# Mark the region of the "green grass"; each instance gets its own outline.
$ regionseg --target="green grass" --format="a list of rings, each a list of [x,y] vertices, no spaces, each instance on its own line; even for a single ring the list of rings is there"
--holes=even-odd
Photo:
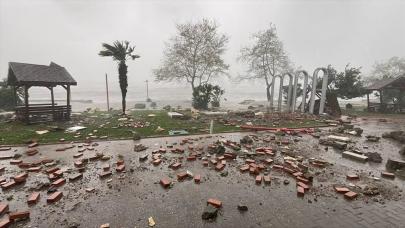
[[[404,114],[394,113],[386,113],[370,112],[366,111],[367,106],[355,106],[351,109],[342,109],[342,115],[353,115],[361,117],[365,117],[384,118],[405,118],[405,116]]]
[[[40,143],[54,143],[63,138],[67,141],[84,141],[89,133],[99,136],[107,136],[109,140],[118,139],[131,139],[135,131],[142,137],[151,137],[168,136],[168,130],[186,130],[191,134],[203,134],[208,132],[210,121],[209,117],[198,120],[186,120],[172,119],[168,116],[166,111],[159,110],[157,111],[144,110],[140,111],[133,111],[129,113],[128,118],[132,118],[134,121],[118,121],[122,117],[117,110],[109,113],[100,111],[92,113],[85,112],[79,117],[73,117],[71,122],[57,122],[38,124],[27,125],[20,122],[0,123],[0,145],[12,145],[23,144],[32,139],[36,140]],[[324,125],[323,123],[312,120],[305,120],[301,121],[279,121],[278,127],[292,127],[296,128],[303,127],[315,127]],[[81,125],[88,128],[80,131],[81,135],[75,137],[75,133],[65,133],[64,130],[50,132],[39,136],[35,131],[42,130],[50,130],[54,125],[64,129],[76,125]],[[214,121],[214,133],[234,132],[242,130],[237,126],[227,126],[216,121]],[[149,122],[149,126],[141,128],[135,128],[131,126],[121,126],[125,123],[139,122]],[[156,132],[158,126],[166,130],[162,132]],[[148,117],[149,114],[155,114],[155,117]],[[240,124],[244,124],[243,120]],[[93,132],[95,129],[97,132]]]

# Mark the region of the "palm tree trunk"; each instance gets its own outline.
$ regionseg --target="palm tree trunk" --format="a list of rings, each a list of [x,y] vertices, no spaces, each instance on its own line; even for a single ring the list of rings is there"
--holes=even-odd
[[[125,63],[125,61],[121,61],[119,64],[118,70],[119,72],[119,81],[122,97],[122,108],[123,114],[125,114],[126,106],[126,97],[128,84],[127,77],[127,66]]]

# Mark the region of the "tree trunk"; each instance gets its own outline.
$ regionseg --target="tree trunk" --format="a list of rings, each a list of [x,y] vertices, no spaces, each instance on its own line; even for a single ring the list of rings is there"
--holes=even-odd
[[[122,97],[122,108],[123,114],[125,114],[126,106],[126,97],[128,84],[127,79],[127,66],[125,63],[125,61],[121,61],[119,64],[118,70],[119,72],[119,81]]]
[[[270,102],[271,95],[270,90],[271,86],[267,85],[266,90],[267,97],[267,101]]]

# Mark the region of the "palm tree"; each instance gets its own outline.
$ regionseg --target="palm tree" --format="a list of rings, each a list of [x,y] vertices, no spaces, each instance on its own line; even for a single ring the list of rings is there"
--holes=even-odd
[[[126,97],[128,84],[127,75],[127,68],[126,61],[128,58],[134,60],[141,57],[139,55],[133,54],[135,46],[130,46],[128,41],[120,41],[116,40],[112,45],[106,43],[102,43],[103,50],[99,51],[99,55],[103,57],[112,57],[114,61],[117,61],[118,63],[119,82],[122,96],[122,106],[123,114],[125,114],[126,106]]]

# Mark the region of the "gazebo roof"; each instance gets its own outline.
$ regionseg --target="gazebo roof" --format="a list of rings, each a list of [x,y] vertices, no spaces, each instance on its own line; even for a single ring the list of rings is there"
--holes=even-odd
[[[387,89],[389,88],[404,89],[405,91],[405,74],[404,74],[397,77],[391,78],[382,79],[375,82],[371,85],[367,87],[367,90],[379,90],[387,88]]]
[[[65,68],[55,63],[51,62],[49,66],[45,65],[41,65],[13,62],[9,62],[8,83],[9,85],[13,85],[42,86],[46,86],[69,85],[77,85],[77,83]]]

